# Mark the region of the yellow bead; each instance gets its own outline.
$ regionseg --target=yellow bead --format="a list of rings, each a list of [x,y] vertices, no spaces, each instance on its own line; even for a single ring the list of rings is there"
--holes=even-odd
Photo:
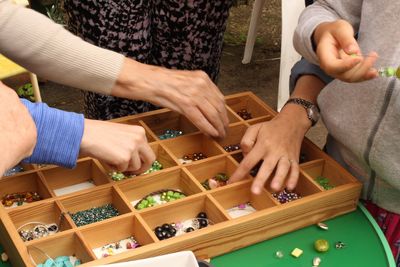
[[[291,255],[297,258],[301,256],[303,252],[304,251],[298,248],[295,248],[291,253]]]

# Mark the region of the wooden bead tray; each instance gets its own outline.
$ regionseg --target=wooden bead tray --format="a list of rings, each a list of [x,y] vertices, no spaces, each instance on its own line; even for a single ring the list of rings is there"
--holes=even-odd
[[[213,257],[355,210],[361,190],[361,184],[338,164],[307,139],[303,142],[301,151],[305,160],[301,165],[300,179],[296,190],[303,198],[281,205],[272,195],[267,185],[261,195],[251,195],[250,190],[252,179],[250,175],[243,181],[207,191],[200,183],[220,172],[231,175],[237,167],[242,157],[241,151],[227,152],[222,147],[231,144],[238,144],[247,128],[256,123],[270,120],[277,114],[251,92],[245,92],[226,97],[230,123],[227,137],[219,142],[203,136],[186,118],[170,110],[164,109],[118,119],[113,121],[120,123],[140,125],[145,128],[148,140],[159,161],[165,166],[163,170],[117,182],[110,179],[109,168],[97,160],[89,158],[80,159],[75,169],[70,170],[53,166],[40,167],[36,165],[24,166],[27,171],[0,180],[0,195],[24,191],[37,191],[44,200],[12,208],[0,207],[0,240],[9,256],[13,266],[33,266],[31,258],[38,263],[47,259],[34,248],[38,248],[53,258],[63,255],[74,255],[81,260],[84,267],[149,257],[184,250],[192,250],[199,259]],[[152,231],[161,224],[197,217],[198,212],[206,212],[213,225],[185,234],[160,241]],[[80,227],[76,226],[68,212],[75,212],[107,204],[112,203],[119,212],[119,216]],[[61,213],[66,214],[61,221],[60,231],[53,235],[25,242],[20,237],[16,229],[27,222],[38,221],[46,223],[59,222]],[[186,194],[185,198],[136,211],[131,202],[153,192],[168,188],[177,189]],[[128,237],[133,235],[142,247],[101,259],[95,257],[93,249]],[[243,203],[249,203],[257,210],[251,214],[233,219],[226,210]],[[84,182],[91,180],[95,187],[59,196],[55,195],[55,190]],[[182,165],[179,160],[184,154],[202,152],[208,158]],[[167,129],[183,130],[184,135],[176,138],[161,140],[157,137]],[[314,180],[321,175],[329,179],[334,188],[326,191]],[[244,108],[251,113],[252,119],[244,120],[236,113]]]

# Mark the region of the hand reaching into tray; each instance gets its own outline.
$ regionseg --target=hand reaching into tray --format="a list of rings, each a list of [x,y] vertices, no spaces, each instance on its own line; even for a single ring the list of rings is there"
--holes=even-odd
[[[85,126],[81,144],[80,153],[83,156],[88,156],[96,158],[111,166],[114,169],[120,171],[129,171],[137,173],[141,173],[149,169],[156,158],[154,153],[148,144],[145,131],[141,126],[130,125],[85,119]]]
[[[205,134],[214,137],[224,137],[226,133],[226,129],[229,122],[225,105],[224,97],[215,84],[210,79],[206,73],[202,71],[194,71],[172,70],[161,67],[143,64],[129,59],[125,59],[125,63],[111,94],[115,96],[147,101],[160,106],[169,108],[182,114],[186,117]]]
[[[0,147],[2,151],[0,154],[0,177],[8,169],[13,167],[22,160],[22,159],[31,155],[36,143],[36,137],[37,133],[35,124],[27,109],[20,101],[16,93],[11,89],[0,82],[0,106],[1,112],[0,121],[0,131],[1,135],[0,142]]]
[[[301,144],[305,133],[309,127],[295,127],[301,123],[309,123],[308,121],[302,122],[296,118],[288,116],[283,112],[270,121],[257,124],[249,127],[242,139],[241,146],[244,157],[238,168],[230,178],[229,184],[243,179],[249,172],[255,166],[262,160],[262,162],[254,181],[251,190],[255,194],[260,194],[265,183],[269,180],[273,191],[279,191],[285,187],[289,190],[293,190],[297,184],[299,173],[299,163],[298,163]],[[303,107],[291,106],[289,108],[294,110]]]

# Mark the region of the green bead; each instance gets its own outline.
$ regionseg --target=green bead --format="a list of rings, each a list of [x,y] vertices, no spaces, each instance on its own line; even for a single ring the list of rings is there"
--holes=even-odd
[[[141,202],[138,206],[139,211],[140,210],[145,208],[145,204],[144,206]]]
[[[392,67],[387,67],[386,70],[386,76],[388,77],[392,77],[396,75],[396,69]]]
[[[398,67],[396,71],[396,76],[399,80],[400,78],[400,67]]]

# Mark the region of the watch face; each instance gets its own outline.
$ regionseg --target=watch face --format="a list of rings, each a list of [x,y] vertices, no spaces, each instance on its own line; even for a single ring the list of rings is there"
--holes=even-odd
[[[314,125],[319,119],[320,115],[317,107],[316,106],[312,106],[312,107],[307,109],[307,113],[308,117],[313,123]]]

